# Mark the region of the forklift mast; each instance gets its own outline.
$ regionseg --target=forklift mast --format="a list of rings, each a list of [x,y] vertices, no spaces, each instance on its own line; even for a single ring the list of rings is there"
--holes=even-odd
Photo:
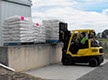
[[[67,51],[68,45],[71,35],[71,33],[68,29],[68,24],[63,22],[60,22],[59,25],[59,41],[62,42],[63,42],[63,49],[62,50],[64,54],[64,51]]]

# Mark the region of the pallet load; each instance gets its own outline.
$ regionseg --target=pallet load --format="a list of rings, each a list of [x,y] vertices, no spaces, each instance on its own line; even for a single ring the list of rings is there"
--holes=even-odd
[[[59,22],[61,21],[57,20],[43,20],[42,23],[43,21],[43,26],[45,26],[46,34],[46,41],[49,42],[55,42],[59,41]]]
[[[35,40],[34,39],[35,43],[45,43],[46,42],[46,38],[45,35],[46,37],[45,31],[45,27],[41,25],[37,26],[35,22],[33,28],[34,28],[34,32]]]
[[[41,25],[40,24],[40,28],[38,29],[40,29],[40,33],[38,34],[40,34],[39,41],[42,43],[46,42],[46,35],[45,26]]]
[[[37,26],[34,22],[33,27],[34,33],[33,33],[35,38],[34,41],[35,43],[39,43],[39,26]]]
[[[14,16],[9,18],[8,18],[4,21],[3,30],[3,35],[4,43],[15,43],[30,42],[34,42],[34,38],[35,39],[33,32],[34,34],[33,25],[32,27],[33,23],[30,18],[26,18],[18,16]]]

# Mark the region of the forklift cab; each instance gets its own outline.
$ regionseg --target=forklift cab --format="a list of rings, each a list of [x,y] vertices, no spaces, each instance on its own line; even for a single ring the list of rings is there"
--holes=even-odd
[[[62,61],[63,65],[67,64],[80,63],[89,63],[90,66],[94,67],[100,65],[103,61],[103,53],[104,55],[103,50],[104,49],[100,46],[91,46],[92,40],[95,36],[95,34],[94,30],[73,30],[68,44],[67,50],[65,54],[63,52],[63,56]],[[82,32],[85,33],[85,36],[87,40],[86,40],[84,44],[81,43],[82,37]]]
[[[74,31],[73,32],[71,36],[72,38],[71,41],[70,45],[68,47],[70,46],[69,51],[73,54],[78,54],[78,51],[81,49],[85,49],[89,48],[88,34],[88,31],[78,31],[80,30],[76,31],[78,30]],[[84,41],[84,43],[81,43],[81,42],[84,37],[87,39]],[[82,37],[82,33],[86,34],[84,35],[86,36]],[[72,36],[73,36],[74,37],[72,37]]]

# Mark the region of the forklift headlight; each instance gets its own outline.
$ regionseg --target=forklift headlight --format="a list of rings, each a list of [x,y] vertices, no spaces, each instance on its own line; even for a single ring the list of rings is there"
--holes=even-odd
[[[92,52],[98,52],[98,49],[92,49]]]

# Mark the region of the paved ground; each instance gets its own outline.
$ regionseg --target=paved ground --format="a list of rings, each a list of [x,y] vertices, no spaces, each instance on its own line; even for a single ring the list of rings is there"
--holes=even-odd
[[[46,79],[50,79],[61,80],[59,79],[66,80],[75,80],[92,71],[96,69],[96,68],[94,68],[88,66],[84,64],[80,65],[82,64],[79,64],[71,66],[64,66],[60,63],[58,64],[52,65],[40,68],[31,70],[24,72],[25,73],[38,77],[40,77]],[[108,63],[108,60],[105,60],[105,61],[101,66],[97,67],[97,68],[101,67],[104,67],[104,65],[107,61]],[[82,78],[81,80],[83,80]],[[87,80],[86,78],[85,80]]]
[[[108,80],[108,63],[105,64],[105,65],[96,69],[85,75],[78,79],[79,80]]]

